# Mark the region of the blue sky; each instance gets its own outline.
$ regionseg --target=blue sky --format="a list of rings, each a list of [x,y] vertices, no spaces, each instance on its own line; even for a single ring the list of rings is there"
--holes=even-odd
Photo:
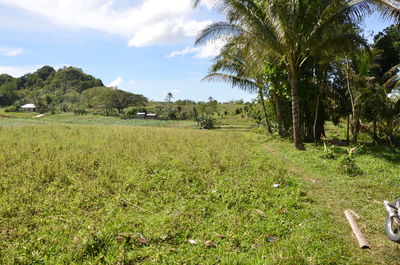
[[[173,92],[175,99],[207,100],[210,96],[220,101],[225,101],[241,99],[250,100],[255,96],[223,84],[207,83],[199,81],[207,72],[220,43],[210,44],[203,47],[193,47],[194,38],[197,32],[208,24],[222,19],[219,15],[208,9],[206,2],[198,10],[192,10],[189,0],[12,0],[0,0],[0,72],[18,76],[48,64],[56,68],[69,65],[81,68],[86,72],[102,79],[106,85],[113,84],[124,90],[142,94],[153,100],[164,100],[166,93]],[[366,20],[367,29],[377,32],[387,26],[390,22],[381,22],[375,17],[371,17]]]

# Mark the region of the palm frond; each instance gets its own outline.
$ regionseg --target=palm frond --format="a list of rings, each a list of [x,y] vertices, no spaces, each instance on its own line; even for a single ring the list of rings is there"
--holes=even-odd
[[[223,73],[213,73],[204,77],[202,80],[203,81],[224,82],[232,85],[232,87],[237,87],[244,91],[252,93],[258,92],[260,85],[255,82],[245,78],[227,74]]]
[[[230,36],[237,36],[241,34],[244,30],[239,26],[235,25],[225,22],[218,22],[212,24],[201,31],[197,37],[195,41],[195,45],[199,45],[204,44],[211,40],[215,40]]]

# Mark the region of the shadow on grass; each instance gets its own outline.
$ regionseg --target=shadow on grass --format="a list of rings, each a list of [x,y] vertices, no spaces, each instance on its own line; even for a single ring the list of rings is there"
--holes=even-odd
[[[357,149],[357,155],[370,155],[374,157],[374,158],[383,159],[390,163],[398,165],[400,162],[400,148],[395,146],[382,145],[378,145],[371,143],[366,143],[364,142],[359,144],[363,147]],[[342,147],[348,147],[346,140],[335,139],[326,140],[334,147],[335,153],[346,154],[346,151]]]
[[[387,146],[380,146],[369,144],[370,145],[365,145],[360,152],[360,154],[367,154],[379,159],[384,159],[388,162],[393,164],[398,165],[400,161],[400,149],[395,147]]]

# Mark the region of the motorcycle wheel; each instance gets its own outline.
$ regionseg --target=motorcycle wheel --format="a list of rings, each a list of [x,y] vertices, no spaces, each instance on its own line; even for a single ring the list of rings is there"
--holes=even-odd
[[[400,228],[393,220],[393,219],[388,216],[386,219],[385,230],[386,233],[389,239],[394,242],[399,243],[400,243]],[[395,203],[400,200],[400,198],[398,199],[397,199]]]

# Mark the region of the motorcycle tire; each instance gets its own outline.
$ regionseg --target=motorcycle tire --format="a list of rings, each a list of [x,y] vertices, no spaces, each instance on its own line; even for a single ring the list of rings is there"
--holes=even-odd
[[[388,216],[386,219],[386,221],[385,230],[386,234],[390,240],[396,242],[396,243],[400,243],[400,228],[398,227],[393,227],[398,225],[394,224],[393,223],[392,219]]]
[[[388,216],[386,219],[385,230],[386,234],[391,241],[398,243],[400,243],[400,227],[394,223],[390,217]],[[396,204],[400,199],[399,197],[393,204]]]

